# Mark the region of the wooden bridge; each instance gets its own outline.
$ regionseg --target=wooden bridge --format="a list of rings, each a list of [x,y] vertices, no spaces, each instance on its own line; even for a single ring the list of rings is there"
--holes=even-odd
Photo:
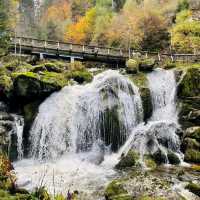
[[[37,39],[22,37],[18,37],[14,38],[11,38],[11,42],[10,51],[15,54],[18,55],[26,54],[39,56],[43,58],[57,58],[68,59],[72,61],[70,62],[74,62],[74,60],[93,61],[109,63],[118,64],[122,64],[124,65],[126,61],[129,57],[129,51],[121,50],[123,49],[112,48],[97,46],[93,46],[76,44],[60,42],[50,41],[41,40]]]
[[[84,45],[69,43],[53,41],[48,41],[31,38],[25,37],[16,37],[11,39],[10,51],[16,55],[23,55],[21,54],[30,55],[35,55],[41,58],[51,58],[58,59],[58,58],[70,60],[72,63],[75,60],[89,61],[93,61],[106,63],[115,64],[121,66],[125,66],[126,61],[137,53],[139,53],[143,57],[148,58],[148,57],[156,59],[157,61],[161,61],[166,59],[174,61],[195,62],[200,61],[200,54],[186,54],[164,53],[154,52],[131,50],[132,49],[127,50],[107,47]]]

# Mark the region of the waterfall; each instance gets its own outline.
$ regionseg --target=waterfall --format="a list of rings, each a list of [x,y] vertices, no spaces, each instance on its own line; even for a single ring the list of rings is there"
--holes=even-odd
[[[56,158],[67,152],[91,152],[95,145],[102,146],[102,141],[104,146],[110,146],[111,150],[116,151],[123,145],[130,134],[132,129],[138,124],[142,122],[143,116],[143,112],[141,100],[138,88],[130,81],[121,75],[117,71],[109,70],[98,75],[94,78],[93,82],[83,86],[78,85],[66,87],[59,92],[53,94],[40,106],[39,111],[31,130],[30,136],[31,146],[31,154],[32,156],[41,160],[47,158]]]
[[[149,87],[151,94],[152,101],[153,107],[153,113],[147,124],[141,123],[137,127],[133,128],[132,133],[124,146],[120,149],[119,153],[127,153],[131,147],[132,148],[140,152],[141,158],[142,160],[144,154],[152,154],[159,150],[166,155],[166,162],[168,162],[167,156],[167,152],[171,151],[180,156],[181,155],[180,148],[180,141],[176,131],[180,128],[178,122],[178,114],[176,106],[176,86],[177,88],[174,72],[172,71],[166,71],[161,69],[157,69],[148,75],[148,79]]]
[[[17,140],[16,142],[17,144],[17,156],[18,160],[21,160],[23,157],[23,133],[24,125],[24,121],[23,117],[15,114],[12,114],[12,115],[14,119],[14,121],[13,128],[10,133],[11,137],[13,135],[15,135]]]

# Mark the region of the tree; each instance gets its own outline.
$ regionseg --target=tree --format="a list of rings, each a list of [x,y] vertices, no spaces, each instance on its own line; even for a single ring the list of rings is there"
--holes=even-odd
[[[94,8],[92,8],[88,11],[87,11],[85,16],[80,18],[78,22],[76,23],[71,24],[71,25],[66,27],[65,40],[69,42],[80,43],[90,43],[91,39],[92,40],[94,29],[95,22],[96,16],[96,9]]]
[[[181,52],[192,53],[198,51],[200,51],[200,22],[198,21],[191,21],[191,12],[189,11],[183,10],[183,11],[177,14],[177,19],[176,23],[172,29],[171,31],[172,39],[172,44],[176,51]]]
[[[9,25],[8,16],[6,11],[8,10],[7,8],[6,1],[4,0],[0,0],[0,55],[3,55],[5,52],[7,48],[9,40],[9,36],[8,29]]]

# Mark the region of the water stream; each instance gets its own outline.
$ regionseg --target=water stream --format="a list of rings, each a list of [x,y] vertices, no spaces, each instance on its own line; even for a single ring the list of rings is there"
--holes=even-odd
[[[167,71],[158,69],[148,75],[149,87],[151,92],[153,107],[153,114],[146,125],[143,121],[143,114],[142,103],[139,90],[134,84],[123,76],[118,72],[113,70],[109,70],[95,76],[93,82],[82,86],[78,85],[66,87],[52,95],[40,105],[38,114],[33,124],[30,134],[30,159],[24,159],[15,163],[15,167],[18,178],[18,184],[31,190],[35,187],[45,185],[51,193],[66,193],[68,189],[74,190],[85,191],[81,199],[94,199],[94,195],[100,198],[103,192],[103,188],[112,178],[117,176],[117,172],[113,169],[115,165],[119,160],[121,153],[127,153],[131,148],[136,150],[141,154],[141,162],[144,154],[149,153],[151,154],[159,150],[166,153],[166,163],[167,161],[167,153],[169,150],[181,156],[180,149],[180,142],[175,130],[179,129],[176,105],[176,83],[173,71]],[[84,196],[86,192],[90,196]]]

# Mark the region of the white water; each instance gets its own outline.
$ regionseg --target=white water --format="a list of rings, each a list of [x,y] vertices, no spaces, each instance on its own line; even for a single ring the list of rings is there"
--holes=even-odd
[[[173,71],[166,71],[161,69],[157,69],[148,75],[149,88],[150,88],[153,107],[153,113],[151,118],[147,124],[141,123],[137,127],[133,129],[132,133],[124,146],[121,148],[120,153],[124,153],[126,154],[129,150],[131,148],[135,149],[140,152],[141,158],[142,160],[144,154],[154,154],[157,150],[161,150],[166,156],[166,162],[168,162],[167,157],[167,151],[170,150],[177,154],[181,158],[180,146],[180,142],[179,138],[176,133],[177,129],[179,128],[178,119],[178,114],[176,104],[176,88],[177,86],[174,73]]]
[[[16,135],[17,133],[17,148],[18,156],[18,160],[21,160],[23,157],[23,134],[24,124],[24,120],[22,116],[17,115],[13,115],[14,119],[15,126],[15,130],[14,131]]]
[[[178,154],[180,145],[179,139],[175,132],[179,128],[177,120],[176,98],[176,84],[174,75],[172,71],[157,70],[148,75],[150,91],[151,90],[154,111],[152,117],[146,125],[142,122],[143,116],[141,99],[137,87],[117,72],[111,70],[101,73],[94,78],[93,82],[84,86],[70,86],[50,96],[40,107],[31,131],[31,159],[19,161],[15,163],[15,167],[18,178],[18,184],[25,187],[30,190],[36,187],[44,185],[48,188],[51,193],[62,193],[66,194],[68,189],[83,191],[90,196],[81,196],[81,199],[99,199],[101,195],[99,195],[97,191],[103,195],[103,188],[112,178],[118,176],[113,169],[119,158],[122,153],[127,153],[130,148],[134,148],[141,153],[141,158],[146,153],[153,153],[159,149],[166,153],[168,148]],[[120,124],[117,138],[112,136],[116,130],[114,127],[114,121],[106,118],[103,114],[107,110],[113,111],[113,108],[117,113]],[[121,147],[117,154],[111,153],[109,145],[118,142],[118,148]],[[109,130],[109,137],[106,135]],[[105,124],[109,126],[107,130]]]
[[[34,122],[30,133],[31,149],[31,157],[35,159],[24,160],[15,164],[16,171],[19,179],[19,184],[25,184],[26,188],[30,189],[41,185],[41,174],[45,174],[44,179],[42,184],[46,185],[52,193],[57,192],[65,191],[72,188],[81,191],[87,191],[90,193],[97,191],[97,187],[103,187],[115,173],[113,167],[118,161],[116,154],[111,154],[112,145],[116,144],[118,149],[126,140],[135,126],[142,122],[143,116],[142,104],[138,88],[132,84],[132,82],[125,78],[116,71],[109,70],[96,76],[92,83],[82,86],[78,85],[74,86],[67,86],[59,92],[53,94],[40,106],[38,114]],[[107,117],[106,113],[111,113],[115,117],[111,120],[112,116]],[[116,115],[119,120],[117,128],[115,127],[116,119]],[[53,176],[55,180],[53,184]]]

